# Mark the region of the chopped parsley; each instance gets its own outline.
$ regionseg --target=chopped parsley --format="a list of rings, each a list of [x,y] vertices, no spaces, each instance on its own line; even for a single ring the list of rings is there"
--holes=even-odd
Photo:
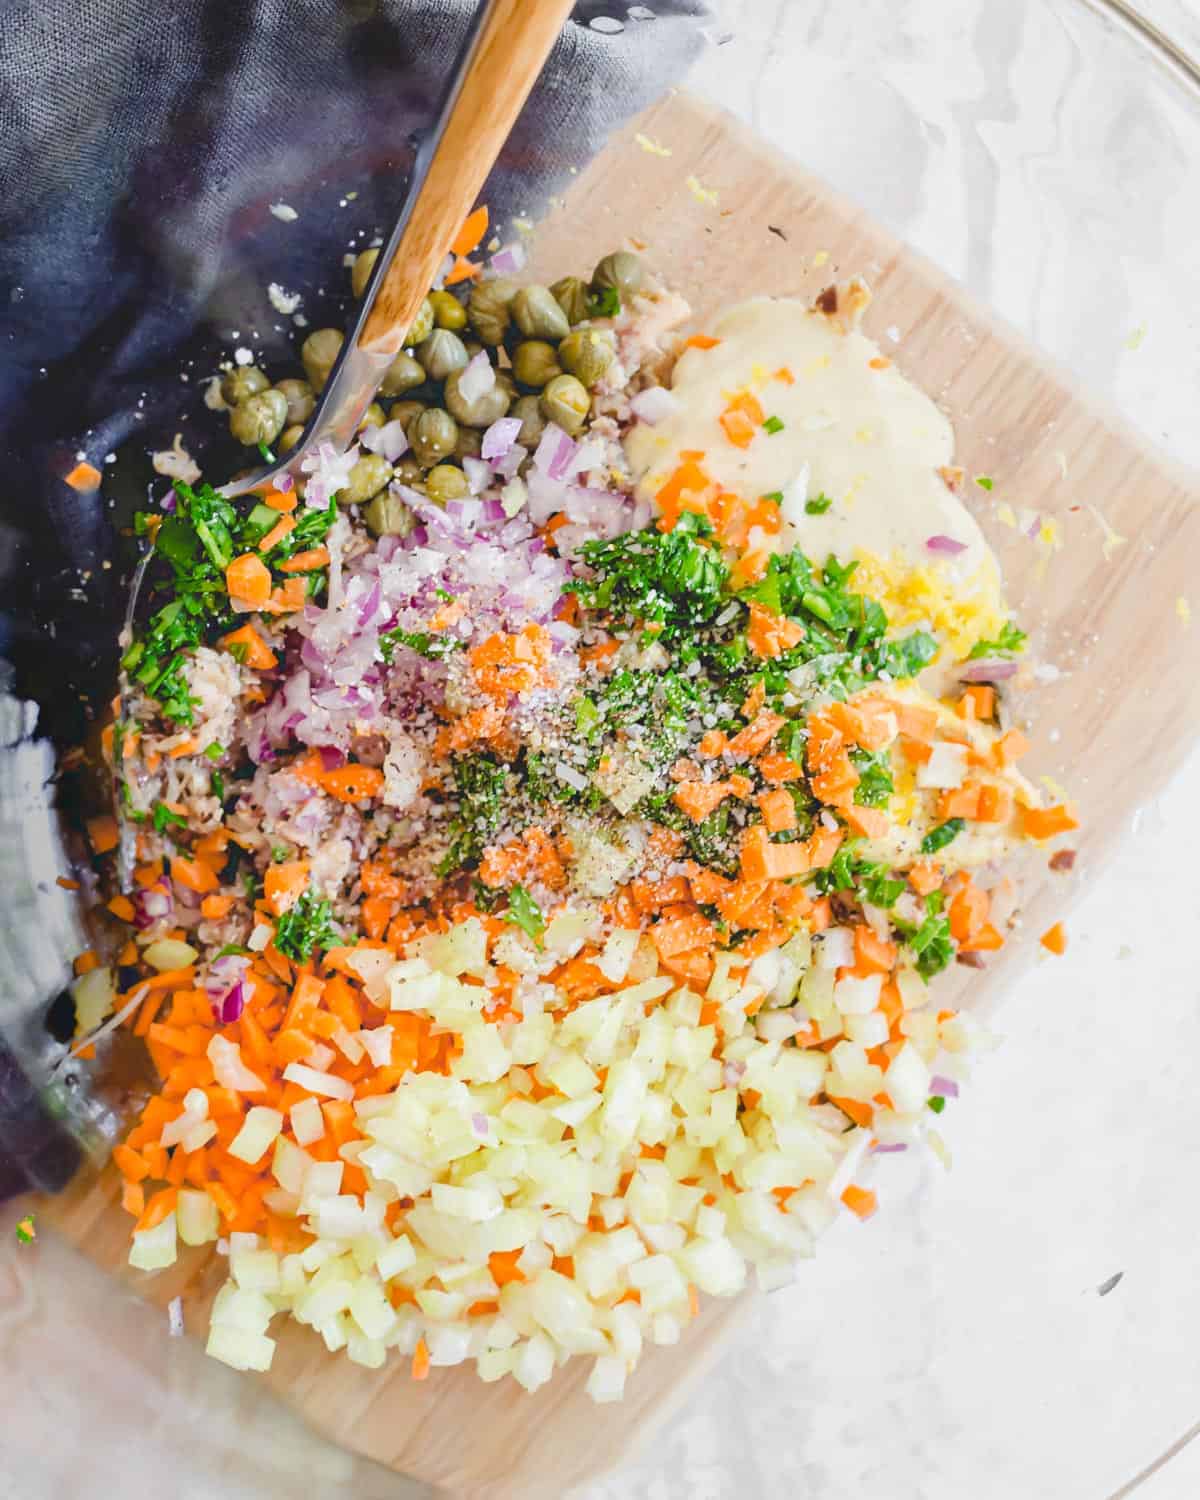
[[[211,775],[210,780],[210,788],[213,795],[223,802],[226,795],[226,788],[224,778],[220,771],[214,770]]]
[[[160,800],[153,805],[152,814],[152,823],[155,830],[161,834],[165,833],[170,825],[187,827],[187,817],[175,811]]]
[[[509,778],[508,768],[485,755],[478,754],[455,758],[453,771],[458,804],[450,823],[451,840],[449,850],[435,869],[440,878],[464,865],[476,862],[499,828],[503,801]]]
[[[225,747],[215,741],[209,744],[203,752],[205,756],[211,760],[215,760],[225,753]]]
[[[956,816],[930,830],[921,841],[920,853],[931,856],[946,847],[965,829],[965,819]]]
[[[321,898],[310,888],[303,892],[293,905],[278,918],[275,935],[275,945],[279,952],[301,963],[306,962],[316,948],[323,952],[346,941],[333,923],[331,903]]]
[[[994,486],[994,481],[990,476],[983,475],[975,477],[975,483],[980,487],[988,491],[992,491]]]
[[[433,660],[445,658],[464,647],[465,643],[460,638],[426,632],[411,632],[398,627],[380,634],[379,641],[381,652],[385,663],[391,664],[397,645],[407,646],[423,657]]]
[[[825,513],[832,507],[833,500],[822,492],[813,498],[806,500],[805,505],[805,512],[809,515],[820,515]]]
[[[783,491],[778,491],[768,492],[761,497],[777,505],[782,505],[783,499]]]
[[[930,1097],[927,1101],[927,1106],[934,1114],[941,1114],[945,1108],[946,1100],[944,1096],[939,1096],[935,1095]]]
[[[927,980],[945,968],[952,960],[954,953],[948,918],[938,909],[928,913],[921,924],[908,938],[908,944],[915,958],[918,972]]]
[[[275,463],[275,456],[266,443],[260,441],[257,445],[258,450],[266,463]]]
[[[19,1244],[26,1245],[32,1243],[36,1237],[35,1221],[33,1214],[27,1214],[16,1223],[16,1237]]]
[[[765,420],[762,425],[764,431],[773,436],[784,429],[785,424],[778,416],[772,415]]]
[[[538,949],[542,948],[542,938],[545,928],[545,920],[538,904],[524,887],[518,884],[513,886],[509,892],[509,905],[507,911],[502,914],[502,920],[520,928],[532,939]]]
[[[859,775],[859,781],[854,793],[854,801],[858,805],[874,808],[885,807],[894,790],[894,784],[887,752],[883,751],[873,753],[862,750],[855,750],[850,752],[850,758]]]
[[[968,655],[968,660],[1013,655],[1023,651],[1027,643],[1027,634],[1010,621],[1005,623],[998,638],[994,640],[981,640],[974,645]]]

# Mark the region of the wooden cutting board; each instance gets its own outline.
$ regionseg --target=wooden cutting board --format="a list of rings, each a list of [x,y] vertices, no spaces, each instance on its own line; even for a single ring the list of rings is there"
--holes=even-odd
[[[1094,870],[1097,858],[1177,767],[1200,726],[1200,589],[1193,570],[1200,546],[1196,477],[1175,471],[1114,418],[1086,402],[1063,375],[948,280],[829,189],[724,115],[679,93],[640,117],[584,172],[538,234],[533,270],[542,280],[590,267],[600,254],[634,239],[693,303],[698,328],[720,305],[752,293],[814,295],[832,280],[861,273],[876,293],[865,325],[911,377],[942,402],[958,428],[958,462],[995,480],[991,493],[970,485],[970,499],[1004,564],[1012,603],[1044,657],[1060,670],[1025,705],[1039,725],[1034,771],[1051,772],[1068,785],[1084,818],[1078,872]],[[372,1373],[326,1353],[317,1336],[292,1324],[282,1329],[269,1383],[323,1434],[381,1463],[472,1500],[548,1499],[620,1462],[689,1391],[718,1350],[741,1305],[708,1303],[679,1346],[648,1351],[620,1406],[594,1406],[583,1392],[589,1362],[574,1361],[534,1397],[507,1381],[484,1386],[466,1366],[412,1384],[405,1361]],[[153,1279],[126,1270],[129,1219],[117,1208],[117,1184],[109,1174],[81,1181],[38,1212],[90,1256],[160,1305],[183,1292],[189,1328],[200,1335],[224,1264],[208,1251],[189,1252],[175,1269]],[[1039,862],[1030,879],[1027,931],[1038,933],[1063,910],[1070,886]],[[999,519],[1006,504],[1056,518],[1066,544],[1053,555]],[[946,987],[970,983],[974,1002],[991,1002],[1022,964],[1021,944],[985,974],[959,970]],[[1128,542],[1105,552],[1100,514]],[[651,152],[634,140],[638,132],[671,155]]]

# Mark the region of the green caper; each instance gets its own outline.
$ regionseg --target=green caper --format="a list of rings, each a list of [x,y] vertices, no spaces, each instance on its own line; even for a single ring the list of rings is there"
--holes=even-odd
[[[458,430],[456,422],[449,412],[438,408],[429,408],[416,418],[408,432],[413,457],[425,468],[430,468],[453,452]]]
[[[551,291],[570,324],[574,325],[586,319],[589,314],[589,295],[586,283],[578,277],[567,276],[554,283]]]
[[[603,257],[593,271],[592,286],[594,290],[615,289],[623,299],[634,296],[642,287],[644,280],[644,270],[639,257],[628,251],[619,250]]]
[[[468,310],[470,324],[484,344],[494,346],[502,342],[510,321],[510,305],[517,292],[517,285],[508,278],[499,277],[477,283],[471,293]]]
[[[460,463],[464,457],[479,458],[481,454],[482,440],[482,432],[478,429],[461,426],[459,430],[455,445],[454,456]]]
[[[278,381],[275,387],[286,398],[289,424],[305,423],[313,411],[315,404],[315,397],[312,387],[305,379],[290,378]]]
[[[580,429],[590,409],[590,397],[588,391],[579,379],[572,375],[565,374],[557,377],[548,384],[542,394],[540,403],[542,412],[548,421],[554,422],[569,434],[574,434]]]
[[[431,291],[428,299],[434,311],[435,323],[437,327],[456,332],[465,327],[467,322],[467,312],[462,302],[450,292],[443,290]]]
[[[232,407],[252,396],[270,388],[270,382],[266,375],[254,365],[237,367],[227,372],[220,381],[220,394],[228,406]]]
[[[356,297],[361,297],[364,293],[372,271],[380,253],[379,247],[374,247],[363,251],[355,258],[351,271],[351,281],[353,293]]]
[[[434,326],[434,309],[427,296],[420,308],[404,339],[404,348],[412,348],[424,341],[432,331]]]
[[[306,338],[301,348],[301,359],[310,383],[315,392],[323,388],[340,351],[343,341],[342,331],[331,328],[326,328],[315,331]]]
[[[340,505],[363,504],[381,491],[390,481],[393,476],[393,467],[383,455],[367,452],[362,454],[350,470],[347,484],[337,492],[336,499]]]
[[[380,385],[379,393],[385,397],[396,397],[425,383],[427,377],[424,369],[410,353],[402,351],[391,363]]]
[[[616,348],[610,331],[590,328],[581,328],[573,331],[561,341],[559,348],[559,358],[564,369],[579,379],[585,386],[592,387],[600,380],[612,362]]]
[[[385,490],[374,497],[364,508],[363,517],[370,531],[376,536],[392,535],[407,536],[416,523],[412,513],[402,500]]]
[[[361,432],[369,426],[382,427],[388,419],[383,409],[377,402],[372,402],[364,413],[357,430]]]
[[[404,455],[395,466],[395,478],[405,485],[413,486],[422,481],[424,472],[417,460],[410,455]]]
[[[517,441],[531,450],[537,446],[544,432],[547,422],[541,410],[539,397],[535,395],[520,396],[508,414],[521,420],[522,424]]]
[[[277,454],[285,454],[294,449],[302,437],[305,429],[303,424],[298,423],[288,427],[281,433],[276,445]]]
[[[527,338],[558,340],[569,332],[569,324],[565,314],[552,294],[546,287],[537,284],[523,287],[515,295],[511,304],[511,314],[522,334]]]
[[[272,388],[250,395],[230,412],[230,430],[236,440],[248,446],[272,443],[284,428],[287,418],[287,403],[283,395]]]
[[[497,370],[493,387],[469,403],[459,394],[459,384],[463,371],[455,371],[446,379],[444,397],[447,408],[460,423],[471,427],[485,428],[506,414],[515,393],[515,388],[511,379],[506,373]]]
[[[432,468],[425,477],[426,492],[438,505],[445,505],[448,501],[465,497],[470,491],[466,475],[462,469],[447,463],[441,463]]]
[[[527,340],[518,345],[513,352],[512,359],[513,374],[522,385],[540,388],[556,376],[562,373],[554,345],[542,340]]]
[[[390,408],[389,419],[400,421],[404,430],[407,434],[411,424],[426,408],[426,404],[417,400],[408,399],[394,402]]]
[[[469,360],[462,341],[456,333],[443,329],[436,329],[421,344],[415,352],[418,361],[432,380],[442,381],[455,370],[464,367]]]

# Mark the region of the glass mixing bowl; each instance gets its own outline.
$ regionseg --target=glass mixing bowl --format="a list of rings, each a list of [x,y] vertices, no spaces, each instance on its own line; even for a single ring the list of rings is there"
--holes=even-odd
[[[722,1359],[640,1459],[585,1489],[586,1500],[725,1500],[793,1494],[806,1500],[1115,1500],[1131,1493],[1167,1500],[1200,1492],[1200,1445],[1182,1446],[1196,1418],[1200,1292],[1193,1270],[1200,1112],[1190,1059],[1200,1048],[1200,1019],[1184,943],[1169,936],[1196,919],[1190,864],[1200,838],[1199,762],[1149,809],[1074,911],[1068,956],[1029,968],[994,1022],[1002,1042],[945,1121],[954,1170],[913,1162],[891,1177],[886,1215],[834,1228],[793,1286],[752,1302]],[[1144,8],[1085,0],[747,0],[725,6],[689,87],[732,111],[958,279],[1178,460],[1200,459],[1196,401],[1200,262],[1194,219],[1200,176],[1200,82],[1186,52],[1197,40],[1195,13],[1177,3]],[[0,1341],[5,1351],[6,1467],[28,1495],[93,1499],[119,1484],[140,1495],[161,1484],[187,1499],[357,1492],[367,1498],[414,1495],[417,1487],[320,1443],[257,1386],[207,1361],[189,1341],[167,1340],[161,1320],[54,1241],[23,1260],[8,1229],[0,1269]]]

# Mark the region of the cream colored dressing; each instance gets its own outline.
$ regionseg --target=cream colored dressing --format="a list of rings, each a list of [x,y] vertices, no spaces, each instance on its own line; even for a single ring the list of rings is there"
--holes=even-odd
[[[991,593],[998,585],[998,571],[978,525],[936,471],[952,462],[954,432],[934,402],[893,367],[871,368],[881,355],[877,346],[857,330],[843,331],[829,318],[796,299],[755,298],[727,310],[709,330],[721,343],[712,349],[687,348],[675,365],[671,386],[679,401],[678,410],[655,427],[641,422],[626,436],[626,451],[642,498],[653,499],[685,450],[703,451],[702,469],[723,487],[750,501],[773,492],[784,492],[783,514],[796,530],[784,540],[819,560],[831,553],[846,558],[861,549],[888,559],[899,552],[910,565],[933,566],[962,588],[969,580]],[[732,397],[744,389],[754,393],[767,417],[778,417],[784,427],[772,435],[761,428],[744,450],[730,442],[718,420]],[[965,551],[950,557],[926,546],[937,535],[965,544]],[[825,514],[807,515],[803,502],[823,494],[833,501]],[[774,375],[781,367],[792,371],[792,385]]]

